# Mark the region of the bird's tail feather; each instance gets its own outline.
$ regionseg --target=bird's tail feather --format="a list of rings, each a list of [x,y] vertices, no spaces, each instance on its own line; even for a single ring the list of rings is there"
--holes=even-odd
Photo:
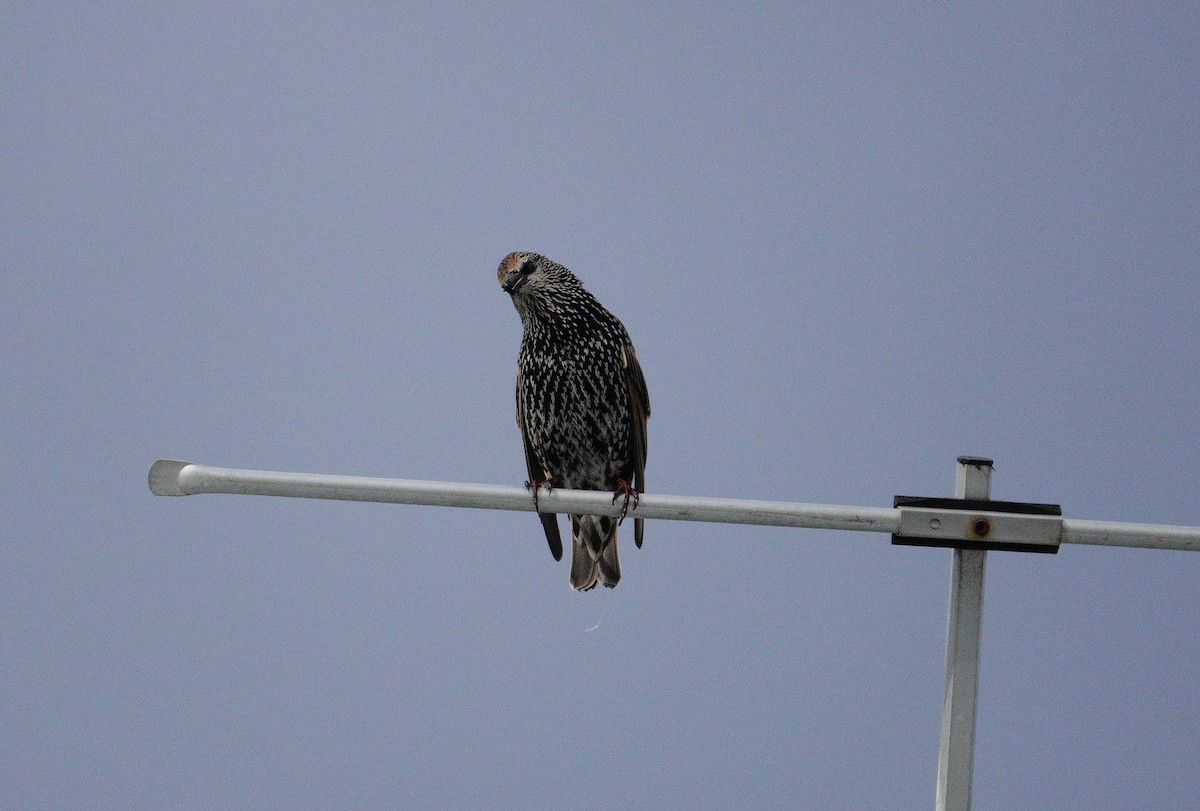
[[[616,525],[611,518],[604,516],[572,516],[572,560],[570,578],[572,588],[579,590],[589,590],[599,583],[611,588],[616,586],[621,576],[618,553]]]

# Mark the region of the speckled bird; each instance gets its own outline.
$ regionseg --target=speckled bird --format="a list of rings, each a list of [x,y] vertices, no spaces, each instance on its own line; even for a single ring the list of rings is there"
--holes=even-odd
[[[611,491],[629,507],[643,488],[650,406],[645,381],[629,336],[620,321],[602,306],[567,268],[536,253],[513,252],[499,264],[498,278],[503,290],[509,293],[525,327],[516,372],[517,423],[522,435],[530,487],[536,500],[539,486]],[[621,576],[617,542],[618,520],[605,516],[572,515],[572,560],[569,583],[577,590],[589,590],[599,583],[614,588]],[[561,560],[562,544],[556,515],[541,513],[542,524],[554,559]],[[635,518],[634,536],[637,547],[642,547],[643,521]]]

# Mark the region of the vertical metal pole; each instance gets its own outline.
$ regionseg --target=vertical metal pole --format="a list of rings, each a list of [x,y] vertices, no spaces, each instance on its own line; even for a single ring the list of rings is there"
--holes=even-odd
[[[946,678],[941,727],[936,802],[936,811],[969,811],[971,804],[972,778],[984,579],[986,552],[982,550],[954,549],[952,562],[947,644]],[[993,461],[984,457],[958,457],[955,497],[967,499],[989,499]]]

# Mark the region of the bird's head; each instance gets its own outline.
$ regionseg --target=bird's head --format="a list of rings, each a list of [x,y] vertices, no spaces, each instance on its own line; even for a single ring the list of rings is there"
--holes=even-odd
[[[580,281],[565,267],[539,254],[528,252],[514,252],[502,259],[497,272],[498,280],[503,290],[511,295],[519,311],[538,310],[552,308],[554,301],[565,294],[582,289]]]

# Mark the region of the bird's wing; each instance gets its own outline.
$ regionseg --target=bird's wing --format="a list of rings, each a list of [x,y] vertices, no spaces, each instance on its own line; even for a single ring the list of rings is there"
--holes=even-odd
[[[518,372],[516,421],[521,434],[525,456],[530,485],[535,488],[547,480],[547,476],[537,460],[530,443],[529,436],[520,405],[520,372]],[[552,554],[556,561],[561,560],[563,552],[562,542],[556,514],[550,513],[538,513]],[[534,489],[535,499],[537,491]]]
[[[629,398],[629,408],[632,438],[629,465],[632,470],[634,489],[640,493],[644,491],[644,472],[647,455],[647,423],[650,412],[650,403],[644,376],[632,344],[627,342],[622,351],[622,356]],[[643,538],[643,519],[635,519],[635,545],[641,549]]]

